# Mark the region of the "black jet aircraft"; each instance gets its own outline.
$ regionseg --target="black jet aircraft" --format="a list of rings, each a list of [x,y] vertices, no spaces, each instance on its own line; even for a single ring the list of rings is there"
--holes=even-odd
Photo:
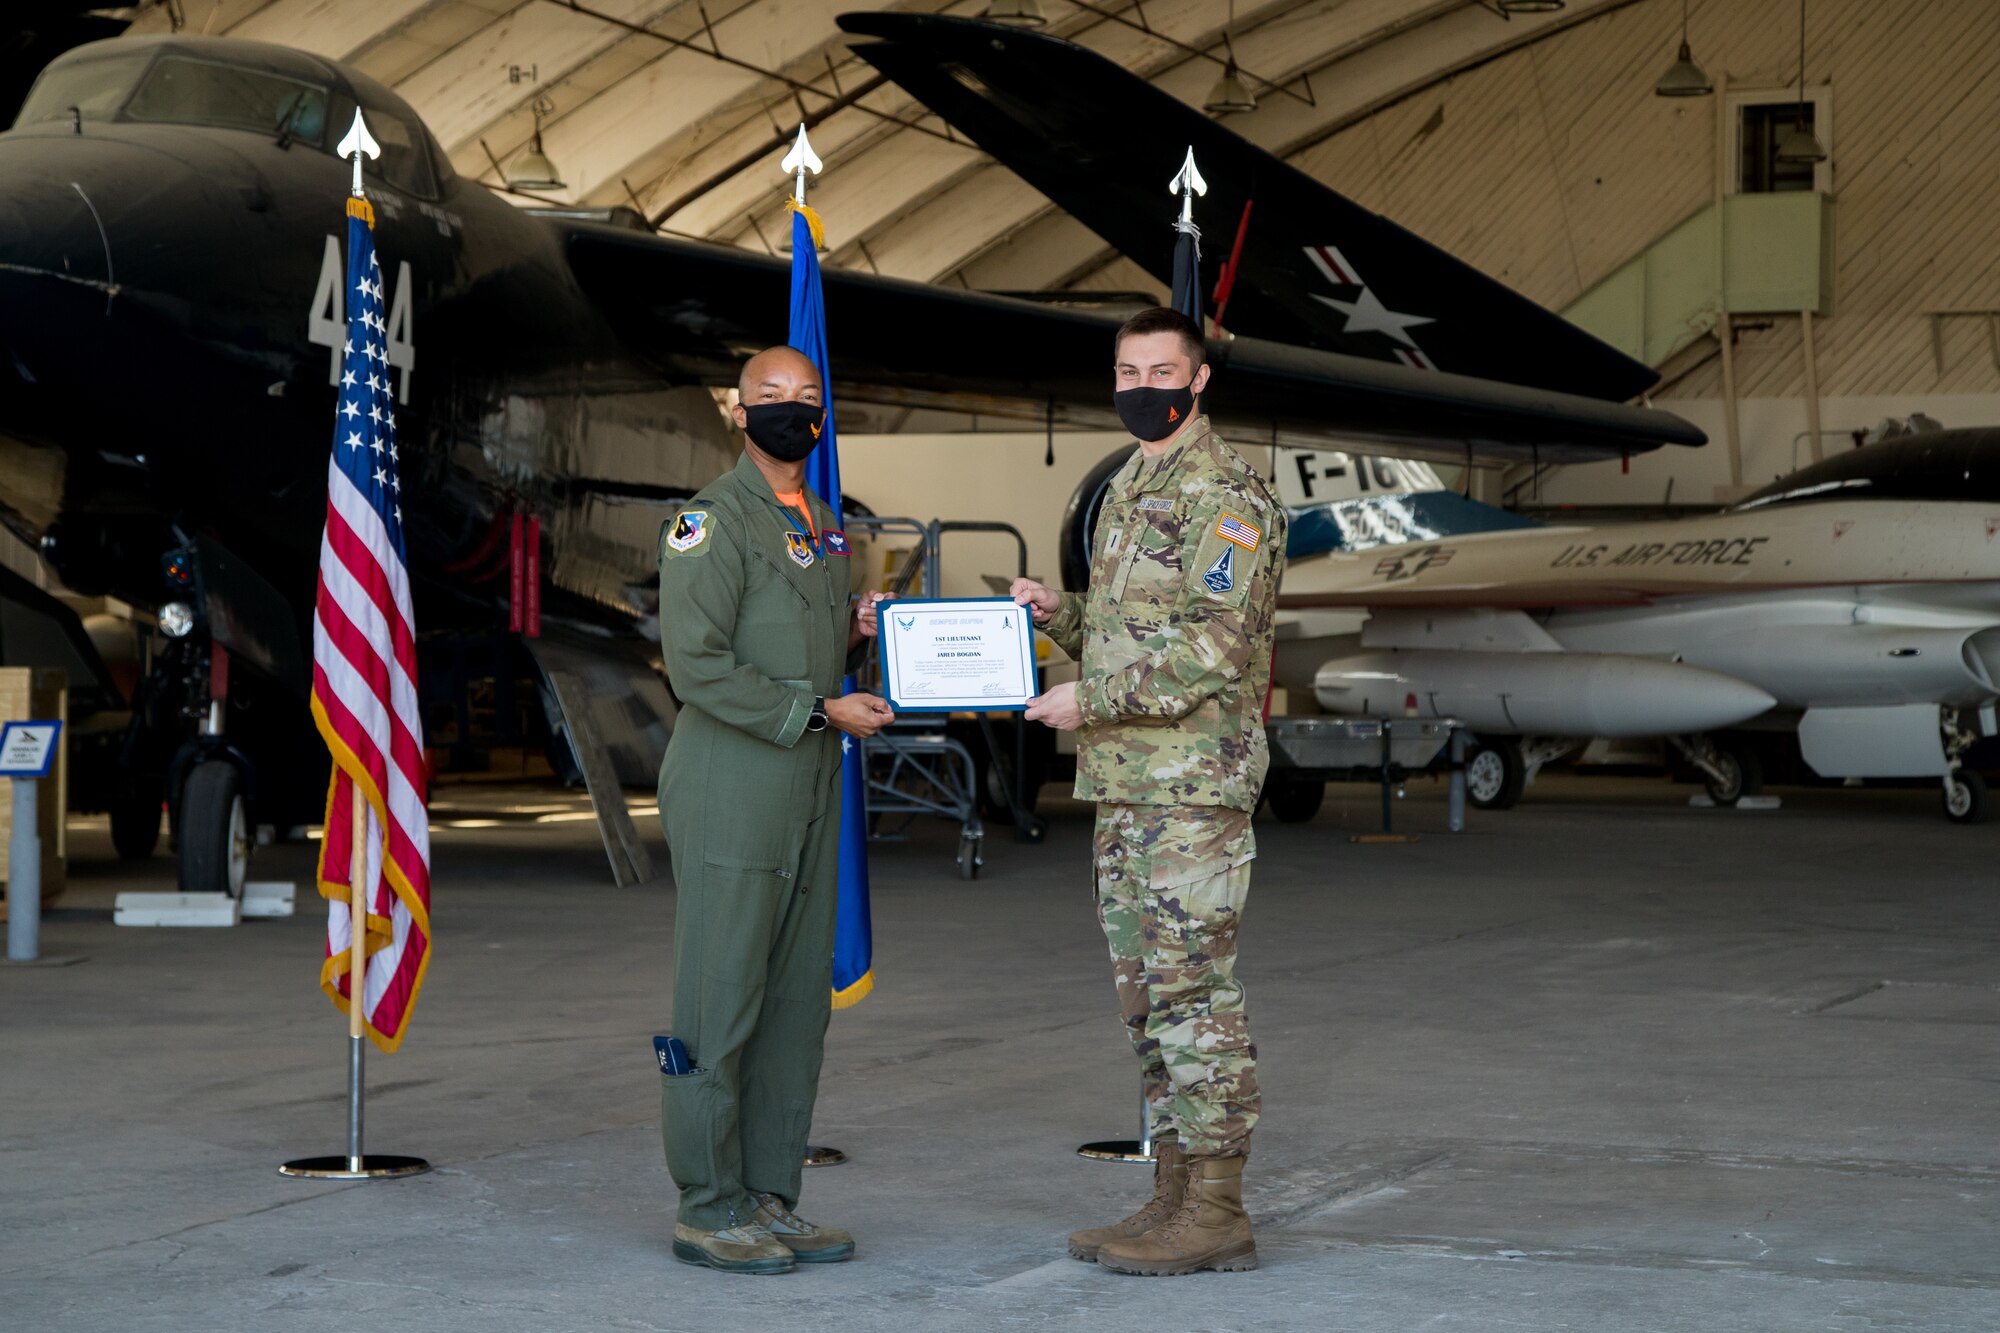
[[[164,637],[125,698],[130,720],[78,755],[78,804],[109,809],[121,852],[150,853],[166,799],[187,889],[240,885],[251,828],[316,820],[324,799],[325,759],[302,706],[342,319],[342,210],[351,172],[332,149],[359,106],[384,153],[367,168],[384,274],[412,581],[428,652],[507,637],[513,524],[522,515],[539,523],[543,672],[586,680],[599,735],[631,739],[619,776],[646,781],[672,709],[650,665],[656,537],[663,516],[727,466],[736,447],[708,389],[732,381],[743,354],[787,336],[787,261],[653,234],[630,212],[525,211],[458,175],[408,104],[363,74],[304,52],[237,40],[176,36],[91,43],[48,65],[0,146],[0,521],[40,550],[68,588],[157,611]],[[1585,459],[1703,440],[1678,417],[1573,394],[1428,371],[1280,341],[1218,340],[1216,411],[1262,438],[1366,438],[1407,453],[1447,457]],[[1115,318],[1050,305],[831,270],[825,277],[837,401],[934,405],[1097,426],[1112,422],[1104,370]],[[66,664],[101,697],[114,691],[91,642],[57,604],[10,584],[5,660]]]

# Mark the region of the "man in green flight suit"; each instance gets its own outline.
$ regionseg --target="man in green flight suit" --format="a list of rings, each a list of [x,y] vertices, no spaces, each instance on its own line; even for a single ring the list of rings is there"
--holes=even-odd
[[[848,1232],[804,1222],[795,1213],[830,1011],[843,752],[894,718],[886,702],[868,693],[840,696],[844,674],[875,630],[874,595],[850,605],[849,546],[836,515],[804,485],[804,464],[824,425],[824,395],[813,361],[787,346],[753,356],[742,371],[734,419],[748,439],[735,470],[706,487],[662,529],[659,558],[661,635],[668,678],[681,706],[660,775],[659,802],[677,886],[674,1021],[690,1070],[662,1076],[662,1133],[667,1163],[680,1192],[672,1252],[683,1261],[732,1272],[782,1273],[798,1262],[833,1262],[855,1252]]]
[[[1080,678],[1032,700],[1026,716],[1079,734],[1077,796],[1099,802],[1094,849],[1099,916],[1109,941],[1124,1022],[1139,1057],[1157,1156],[1154,1198],[1124,1221],[1071,1234],[1071,1255],[1123,1273],[1166,1275],[1255,1268],[1258,1257],[1241,1197],[1241,1175],[1261,1103],[1242,986],[1234,979],[1236,940],[1256,848],[1250,824],[1269,758],[1262,717],[1271,664],[1274,613],[1286,533],[1284,512],[1261,477],[1216,434],[1196,403],[1210,376],[1200,329],[1173,309],[1155,308],[1127,320],[1115,339],[1114,403],[1140,448],[1110,483],[1099,515],[1088,594],[1058,593],[1028,579],[1016,580],[1012,594],[1080,665]]]

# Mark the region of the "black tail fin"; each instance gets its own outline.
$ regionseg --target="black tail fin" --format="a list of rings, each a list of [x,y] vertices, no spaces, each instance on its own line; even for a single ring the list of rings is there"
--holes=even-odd
[[[1163,283],[1171,280],[1173,202],[1165,188],[1191,145],[1210,190],[1199,206],[1213,255],[1227,255],[1247,205],[1250,212],[1227,309],[1229,331],[1266,339],[1612,401],[1628,400],[1656,383],[1657,373],[1399,226],[1361,207],[1107,59],[1064,40],[973,20],[901,13],[841,15],[844,30],[884,40],[856,47],[857,53]],[[1144,123],[1154,151],[1132,155],[1112,139],[1109,126]]]

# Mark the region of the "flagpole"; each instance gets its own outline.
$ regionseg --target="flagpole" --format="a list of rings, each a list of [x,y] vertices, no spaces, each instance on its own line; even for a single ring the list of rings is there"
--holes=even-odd
[[[823,163],[812,148],[807,137],[805,124],[801,122],[793,145],[781,163],[781,169],[793,178],[792,205],[808,219],[809,244],[817,244],[819,237],[806,203],[808,173],[819,174],[823,169]],[[808,1143],[804,1157],[805,1167],[835,1166],[847,1160],[844,1151],[833,1147]],[[823,388],[830,401],[830,384]],[[796,266],[800,261],[795,253],[793,262]]]
[[[363,1083],[366,1025],[367,913],[373,883],[368,874],[367,836],[369,807],[356,774],[347,774],[350,794],[348,893],[350,939],[348,951],[347,996],[349,1050],[347,1154],[312,1157],[285,1161],[278,1170],[285,1176],[327,1179],[376,1179],[409,1176],[430,1171],[430,1163],[423,1158],[394,1155],[367,1156],[363,1151]],[[363,156],[380,158],[381,148],[368,131],[358,106],[351,128],[336,150],[353,161],[352,198],[364,201]],[[366,203],[349,205],[350,217],[370,218]],[[383,856],[388,856],[387,829],[383,830]]]
[[[349,888],[350,915],[349,990],[349,1046],[348,1169],[351,1174],[364,1174],[365,1162],[362,1145],[363,1131],[363,1079],[365,1044],[366,912],[366,804],[359,784],[350,783],[352,813]]]
[[[1193,217],[1195,195],[1206,195],[1209,186],[1201,175],[1190,144],[1181,167],[1167,187],[1170,194],[1178,199],[1180,210],[1174,226],[1177,237],[1173,269],[1174,289],[1170,299],[1206,336],[1199,276],[1199,229]],[[1137,1139],[1095,1141],[1083,1144],[1076,1151],[1079,1156],[1095,1160],[1146,1163],[1156,1159],[1156,1145],[1151,1132],[1152,1113],[1142,1072],[1139,1129]]]

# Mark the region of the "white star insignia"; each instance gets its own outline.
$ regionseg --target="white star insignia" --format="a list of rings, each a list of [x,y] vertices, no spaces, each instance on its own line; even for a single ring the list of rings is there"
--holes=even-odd
[[[843,733],[841,740],[841,749],[844,756],[850,752],[852,747],[851,738]]]
[[[1431,317],[1408,315],[1387,310],[1369,288],[1362,286],[1355,300],[1350,302],[1322,295],[1314,295],[1316,299],[1342,312],[1346,316],[1345,333],[1380,332],[1413,349],[1418,345],[1404,330],[1408,327],[1435,322]]]
[[[384,445],[379,436],[370,442],[370,448],[379,455],[384,452]]]
[[[392,472],[390,476],[389,484],[392,491],[400,493],[400,482],[398,473]]]
[[[341,383],[342,387],[354,387],[355,383],[355,377],[352,371],[343,371]]]
[[[359,450],[363,445],[363,441],[357,432],[352,432],[348,435],[346,443],[351,447]]]
[[[343,345],[343,355],[345,356],[354,354],[354,349],[351,340],[344,340]]]
[[[393,507],[394,520],[399,524],[402,522],[402,515],[399,504]]]
[[[372,360],[376,354],[375,344],[371,341],[365,344],[364,349],[364,355]]]
[[[367,381],[368,388],[372,391],[380,391],[381,385],[376,374],[371,371],[368,376]]]
[[[374,479],[378,485],[386,485],[387,477],[385,472],[379,465],[374,474]]]
[[[379,423],[382,415],[379,405],[371,405],[369,413],[372,421]]]
[[[341,414],[351,419],[359,415],[359,410],[355,402],[347,399],[343,404],[340,410]],[[351,373],[348,378],[352,378]]]

